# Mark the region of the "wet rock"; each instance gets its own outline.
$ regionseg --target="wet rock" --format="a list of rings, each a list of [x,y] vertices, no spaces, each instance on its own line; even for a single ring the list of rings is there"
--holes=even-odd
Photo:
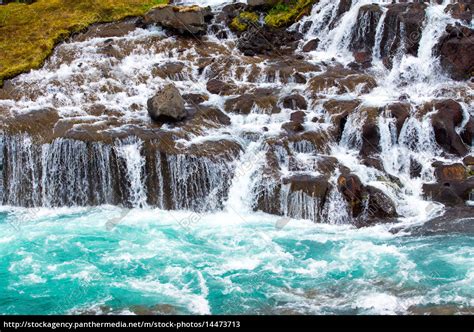
[[[464,206],[469,197],[470,192],[474,190],[474,177],[471,177],[466,180],[460,181],[446,181],[442,183],[428,184],[424,184],[423,187],[424,196],[428,199],[434,200],[435,201],[452,207],[457,206]]]
[[[292,95],[284,97],[282,101],[283,107],[295,110],[306,110],[307,108],[307,103],[305,98],[299,94],[292,94]]]
[[[168,84],[160,91],[156,95],[149,99],[147,103],[148,111],[149,115],[154,121],[163,122],[173,122],[183,120],[187,114],[185,108],[185,102],[180,93],[178,89],[172,84]]]
[[[290,121],[283,124],[282,124],[281,128],[287,132],[291,134],[294,133],[296,133],[304,131],[304,127],[302,124],[302,123],[294,121]]]
[[[144,15],[144,24],[155,24],[175,30],[182,34],[202,34],[207,32],[207,21],[211,15],[211,11],[210,8],[203,8],[195,5],[191,6],[182,6],[162,5],[154,8]]]
[[[257,109],[261,112],[268,114],[272,114],[280,112],[280,109],[277,104],[279,98],[274,94],[275,90],[267,89],[260,88],[253,91],[253,93],[244,94],[238,97],[232,98],[225,102],[225,108],[226,112],[231,112],[241,114],[249,114],[252,110]]]
[[[364,189],[359,177],[353,174],[346,174],[339,177],[337,181],[338,189],[342,194],[345,199],[349,205],[353,217],[359,216],[363,209],[363,193]]]
[[[457,132],[456,131],[456,127],[460,125],[463,119],[463,111],[461,105],[453,100],[438,100],[425,104],[423,109],[430,111],[434,109],[438,111],[432,116],[432,123],[437,143],[447,152],[455,155],[464,156],[468,153],[468,149]]]
[[[310,63],[306,61],[293,58],[289,57],[285,57],[282,59],[277,61],[273,61],[267,64],[264,70],[266,77],[267,82],[278,82],[286,83],[294,81],[297,83],[305,83],[307,79],[300,77],[304,74],[302,73],[320,72],[321,70],[320,66]]]
[[[60,119],[60,117],[57,110],[53,108],[43,108],[39,109],[35,109],[26,111],[21,111],[13,114],[13,117],[5,117],[0,125],[0,129],[1,129],[10,134],[16,134],[27,133],[32,136],[40,138],[45,141],[47,141],[51,139],[53,132],[53,128]]]
[[[467,174],[465,166],[463,164],[459,163],[448,165],[438,162],[433,165],[435,168],[435,176],[439,182],[460,181],[467,179]]]
[[[450,15],[454,18],[458,20],[462,20],[468,24],[471,24],[474,8],[474,4],[466,2],[464,3],[460,3],[450,4],[446,7],[445,12],[450,13]]]
[[[407,54],[415,56],[417,55],[425,18],[426,17],[425,10],[428,5],[421,3],[395,3],[387,6],[388,10],[384,22],[384,28],[381,43],[381,56],[386,59],[385,63],[387,67],[390,67],[391,58],[397,53],[399,49],[403,46]]]
[[[189,93],[191,94],[185,94],[182,96],[185,101],[189,104],[196,105],[200,104],[206,101],[208,101],[209,97],[203,94]]]
[[[474,147],[474,119],[471,115],[471,117],[461,133],[461,137],[464,143],[469,146],[472,147]]]
[[[352,0],[340,0],[339,3],[334,20],[332,22],[328,22],[331,30],[334,28],[343,14],[349,11],[352,5]]]
[[[363,223],[384,222],[390,221],[398,217],[398,216],[394,202],[382,191],[380,189],[370,186],[366,186],[366,193],[367,197],[366,208],[364,212]]]
[[[121,21],[106,23],[95,24],[87,28],[88,29],[84,32],[76,35],[72,37],[72,41],[79,41],[79,42],[96,38],[105,38],[120,37],[124,36],[133,31],[140,25],[140,18],[129,18]]]
[[[354,30],[353,29],[349,49],[355,53],[356,62],[361,63],[367,63],[371,61],[372,52],[375,42],[377,27],[383,12],[379,5],[375,4],[363,5],[359,10],[357,20],[358,24]]]
[[[275,54],[279,55],[293,53],[298,46],[298,42],[302,37],[301,33],[294,31],[289,31],[283,28],[284,29],[271,28],[267,26],[257,27],[251,26],[240,37],[237,43],[237,48],[247,56],[253,56],[261,54],[270,55]]]
[[[443,68],[450,74],[453,79],[460,80],[466,80],[472,78],[474,71],[474,30],[466,27],[456,26],[449,25],[446,29],[446,34],[441,38],[437,48],[437,52],[440,58],[440,62]]]
[[[339,68],[331,68],[322,74],[309,79],[307,91],[313,98],[317,99],[321,94],[330,93],[330,92],[339,94],[359,92],[363,94],[368,93],[377,86],[376,81],[373,77],[367,74],[361,74],[349,69]]]
[[[405,103],[399,102],[401,103],[394,103],[390,104],[385,107],[385,111],[390,113],[396,120],[397,134],[398,137],[405,122],[408,118],[410,116],[411,110],[411,106],[409,103]]]
[[[320,40],[317,38],[309,41],[303,46],[302,51],[305,52],[310,52],[315,50],[318,48]]]
[[[299,123],[304,123],[305,121],[306,113],[302,111],[299,111],[291,113],[290,117],[290,121],[296,122]]]
[[[359,110],[360,114],[365,114],[366,119],[362,127],[362,146],[360,152],[361,155],[365,157],[371,156],[380,153],[380,134],[377,121],[377,117],[381,112],[381,108],[371,107],[364,107]]]
[[[463,161],[464,165],[469,166],[474,166],[474,156],[468,156],[463,159]]]
[[[236,85],[232,83],[228,83],[217,79],[212,79],[207,82],[207,83],[206,87],[209,92],[213,94],[224,95],[231,95],[236,93],[237,87]]]
[[[320,202],[324,202],[330,186],[328,178],[322,176],[302,175],[298,174],[283,179],[283,184],[290,185],[290,192],[296,192],[300,191],[311,197],[318,198]]]
[[[167,78],[178,80],[183,80],[184,76],[183,74],[182,74],[185,67],[184,63],[177,61],[173,62],[170,62],[160,65],[155,66],[152,70],[152,74],[154,77],[158,76],[164,79]]]

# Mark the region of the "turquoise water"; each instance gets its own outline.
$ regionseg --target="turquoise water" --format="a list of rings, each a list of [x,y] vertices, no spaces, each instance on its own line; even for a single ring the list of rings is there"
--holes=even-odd
[[[128,210],[107,206],[98,208],[58,209],[3,209],[0,214],[0,314],[153,313],[182,314],[376,314],[470,313],[474,306],[474,239],[468,235],[416,237],[408,235],[392,235],[384,225],[360,230],[342,226],[316,225],[306,221],[286,220],[264,214],[239,215],[235,213],[197,214],[156,210]]]

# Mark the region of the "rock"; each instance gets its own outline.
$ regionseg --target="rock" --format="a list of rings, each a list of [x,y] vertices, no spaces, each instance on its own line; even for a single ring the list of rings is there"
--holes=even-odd
[[[296,122],[297,123],[301,123],[301,124],[305,122],[306,113],[302,111],[297,111],[292,113],[291,113],[290,117],[290,121]]]
[[[208,81],[206,86],[208,91],[213,94],[224,95],[231,95],[235,93],[237,89],[236,85],[231,83],[227,83],[223,81],[216,79],[212,79]]]
[[[360,180],[356,175],[352,174],[340,175],[337,181],[338,189],[341,193],[349,205],[352,212],[352,217],[358,217],[363,209],[363,192],[364,188]]]
[[[316,177],[309,175],[294,175],[283,179],[283,184],[290,185],[290,192],[296,192],[301,191],[307,195],[318,199],[322,207],[325,201],[328,190],[330,187],[330,185],[327,177],[321,176]]]
[[[435,168],[435,176],[439,182],[462,181],[467,179],[467,174],[466,169],[464,165],[460,163],[452,164],[448,165],[438,162],[433,165]]]
[[[363,107],[358,111],[362,114],[366,113],[366,119],[362,127],[362,144],[360,152],[361,156],[368,157],[380,153],[380,134],[378,126],[377,117],[381,112],[381,108],[371,107]]]
[[[305,83],[306,81],[302,73],[321,72],[321,67],[317,65],[312,64],[306,61],[297,59],[290,57],[284,57],[283,59],[267,63],[267,64],[264,70],[266,81],[271,82],[277,82],[288,83],[294,81],[297,83]]]
[[[464,156],[468,153],[468,149],[457,132],[456,131],[456,127],[460,125],[463,119],[463,111],[461,105],[453,100],[438,100],[425,104],[424,107],[425,111],[430,111],[434,109],[438,111],[432,116],[432,123],[437,143],[447,152],[453,154],[460,156]]]
[[[327,71],[310,79],[308,83],[308,87],[306,91],[310,94],[312,98],[318,99],[320,95],[331,91],[339,94],[359,92],[363,94],[368,93],[377,86],[376,80],[371,75],[365,74],[361,74],[349,69],[332,67],[334,68],[328,68]]]
[[[310,52],[315,50],[318,48],[320,40],[317,38],[309,41],[303,46],[302,51],[305,52]]]
[[[463,141],[467,146],[474,147],[474,119],[471,115],[471,117],[461,133],[461,137]]]
[[[152,74],[154,77],[158,76],[164,79],[168,78],[176,80],[183,80],[184,77],[182,73],[185,67],[184,63],[177,61],[173,62],[168,62],[164,64],[154,66],[152,70]]]
[[[390,67],[391,58],[393,58],[402,44],[407,54],[417,56],[420,41],[426,15],[425,14],[426,4],[422,3],[393,3],[387,6],[388,10],[384,22],[384,28],[381,43],[381,56],[386,59],[385,66]]]
[[[394,202],[382,191],[379,189],[371,186],[367,186],[366,190],[368,197],[366,205],[366,209],[364,213],[365,222],[373,220],[379,222],[389,221],[390,219],[397,218],[398,216]]]
[[[187,113],[185,109],[185,102],[180,93],[178,89],[172,84],[168,84],[152,98],[148,99],[147,105],[149,114],[151,118],[155,121],[162,122],[173,122],[182,120],[186,117]]]
[[[227,100],[224,107],[227,112],[231,112],[241,114],[248,114],[255,108],[266,114],[274,114],[280,112],[280,109],[277,105],[278,97],[274,95],[274,91],[270,89],[259,88],[254,90],[253,93],[244,94],[238,97],[232,98]]]
[[[429,199],[439,202],[448,206],[464,206],[469,197],[470,192],[474,190],[474,177],[471,177],[466,180],[460,181],[452,181],[441,183],[428,184],[424,184],[423,187],[424,196]]]
[[[304,131],[304,127],[302,124],[302,123],[294,121],[290,121],[283,124],[282,124],[281,128],[290,134],[296,133]]]
[[[144,15],[144,24],[155,24],[175,30],[182,34],[202,34],[207,32],[207,21],[211,15],[211,11],[210,8],[203,8],[195,5],[191,6],[182,6],[162,5],[153,8]]]
[[[289,31],[283,28],[280,29],[276,28],[271,28],[267,26],[259,27],[251,26],[241,35],[237,42],[237,48],[247,56],[253,56],[261,54],[268,55],[277,54],[278,56],[294,52],[298,45],[298,41],[302,38],[302,34],[295,31]]]
[[[14,135],[23,133],[27,133],[31,136],[41,138],[45,141],[50,140],[53,134],[53,129],[60,119],[60,117],[57,110],[53,108],[43,108],[39,109],[35,109],[26,111],[16,112],[13,117],[8,117],[0,122],[0,130],[3,130],[9,134]]]
[[[282,101],[283,107],[286,108],[296,110],[306,110],[307,108],[307,103],[305,98],[299,94],[292,94],[292,95],[284,97]]]
[[[408,118],[410,116],[411,110],[411,105],[408,103],[397,102],[399,103],[393,103],[386,106],[385,107],[385,111],[389,112],[396,120],[397,134],[397,136],[399,136],[405,122]]]
[[[437,52],[440,58],[441,66],[450,74],[453,79],[460,80],[466,80],[472,78],[474,71],[474,29],[470,29],[466,27],[456,26],[449,25],[446,29],[446,34],[441,38],[437,48]]]
[[[474,166],[474,156],[470,155],[472,156],[468,156],[463,159],[463,161],[464,165],[469,166]]]
[[[359,10],[357,20],[358,24],[354,30],[353,29],[349,49],[355,53],[356,62],[361,63],[366,63],[371,61],[372,52],[375,42],[377,27],[383,12],[379,5],[375,4],[363,5]]]
[[[458,20],[462,20],[468,24],[470,24],[471,23],[473,14],[472,13],[474,10],[474,4],[470,3],[469,4],[466,0],[466,3],[460,3],[450,4],[446,7],[445,12],[450,13],[450,14],[453,18]]]
[[[203,94],[189,93],[190,94],[185,94],[182,96],[185,101],[189,104],[196,105],[200,104],[208,100],[209,99],[208,96],[207,96]]]

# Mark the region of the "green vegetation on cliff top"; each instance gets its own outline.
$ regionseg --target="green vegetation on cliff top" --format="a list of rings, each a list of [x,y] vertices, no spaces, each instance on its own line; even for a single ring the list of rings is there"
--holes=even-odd
[[[266,24],[272,27],[281,27],[288,26],[300,19],[303,15],[308,14],[309,10],[311,10],[311,6],[316,0],[292,0],[290,1],[280,2],[270,9],[264,20]]]
[[[3,80],[40,66],[51,52],[56,44],[74,32],[79,31],[94,23],[115,21],[130,16],[142,15],[152,7],[159,4],[167,3],[169,0],[38,0],[32,4],[12,3],[0,7],[0,87],[3,83]]]

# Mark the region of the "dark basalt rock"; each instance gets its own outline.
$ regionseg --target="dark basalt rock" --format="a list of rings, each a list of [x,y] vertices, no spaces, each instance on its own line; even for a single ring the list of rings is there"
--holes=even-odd
[[[471,177],[466,180],[458,181],[460,180],[447,181],[442,183],[428,184],[423,184],[423,190],[424,194],[427,199],[431,199],[435,201],[452,207],[457,206],[464,206],[469,197],[470,192],[474,190],[474,177]]]
[[[385,111],[387,111],[396,119],[397,135],[398,137],[405,122],[410,115],[411,111],[411,105],[408,103],[403,103],[399,102],[401,103],[395,103],[385,106]]]
[[[363,209],[363,199],[364,189],[359,177],[353,174],[345,174],[347,175],[342,175],[337,179],[338,188],[349,205],[353,217],[358,217],[361,213]]]
[[[367,186],[366,189],[368,198],[366,204],[366,208],[363,213],[364,217],[363,219],[363,223],[373,223],[374,221],[379,222],[386,222],[398,217],[395,206],[394,202],[385,194],[379,189],[371,186]]]
[[[463,181],[467,179],[467,173],[466,168],[462,163],[449,164],[449,165],[437,162],[433,165],[435,168],[435,175],[438,182]]]
[[[178,89],[172,84],[168,84],[160,91],[156,95],[149,99],[147,103],[148,111],[149,115],[154,121],[161,122],[174,122],[183,120],[187,115],[185,108],[185,102],[180,93]]]
[[[465,23],[470,24],[472,20],[473,12],[474,8],[474,4],[468,0],[464,3],[458,2],[460,3],[450,4],[446,7],[445,12],[450,13],[452,17],[459,20],[463,20]]]
[[[446,34],[441,38],[437,48],[437,52],[440,58],[440,62],[443,68],[450,74],[453,79],[460,80],[466,80],[470,78],[474,75],[474,30],[463,26],[455,26],[449,25],[446,29]]]

